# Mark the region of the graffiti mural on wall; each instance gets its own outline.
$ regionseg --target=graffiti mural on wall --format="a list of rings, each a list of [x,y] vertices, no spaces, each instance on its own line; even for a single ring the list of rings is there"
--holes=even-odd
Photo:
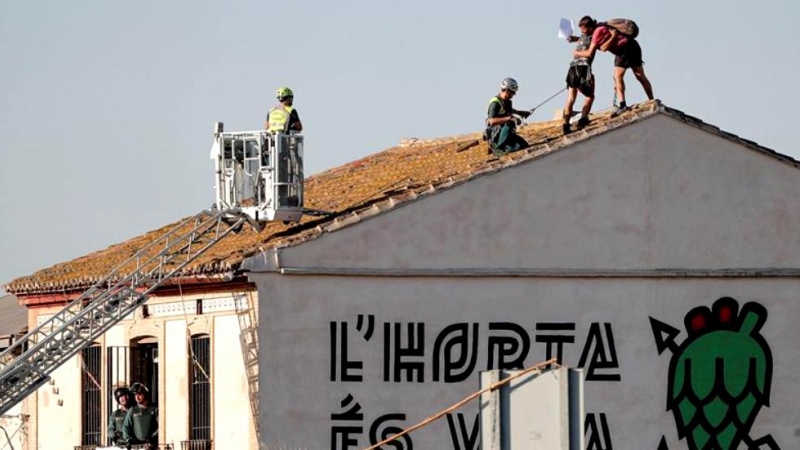
[[[685,315],[684,324],[688,336],[679,344],[675,341],[681,330],[650,317],[650,321],[659,355],[669,350],[671,354],[668,378],[667,409],[673,413],[679,439],[686,441],[690,450],[736,450],[742,442],[750,449],[780,449],[770,434],[755,440],[751,436],[751,429],[762,407],[769,405],[773,363],[770,347],[760,332],[767,319],[767,309],[755,302],[744,303],[740,312],[738,302],[729,296],[717,300],[710,309],[705,306],[696,307]],[[667,450],[663,438],[658,450]]]
[[[560,363],[584,368],[587,383],[621,384],[623,380],[613,324],[606,322],[462,322],[431,325],[425,322],[380,321],[376,316],[359,314],[354,321],[329,321],[330,352],[328,382],[355,387],[366,381],[391,385],[450,384],[467,382],[482,370],[524,368],[526,361],[557,358]],[[773,371],[772,353],[769,344],[762,334],[768,315],[766,307],[751,301],[741,306],[734,298],[724,297],[707,306],[692,308],[684,317],[685,336],[681,337],[682,330],[650,316],[649,320],[659,356],[668,351],[670,356],[666,387],[666,410],[672,414],[681,448],[692,450],[780,450],[773,436],[752,430],[763,407],[769,406]],[[363,407],[356,391],[347,389],[330,414],[330,449],[350,450],[377,443],[410,425],[408,416],[389,402]],[[479,420],[477,412],[460,411],[446,416],[446,427],[453,450],[475,450],[479,448]],[[614,416],[602,410],[586,413],[584,434],[586,450],[612,450],[618,447],[612,438],[616,425]],[[386,446],[399,450],[413,450],[415,442],[411,435]],[[659,450],[668,450],[667,438],[661,434],[651,437]],[[364,358],[368,353],[377,354],[376,358]]]
[[[517,323],[508,321],[483,323],[461,322],[432,326],[424,322],[381,321],[374,315],[359,315],[352,321],[329,321],[329,382],[355,386],[366,381],[378,381],[388,384],[460,383],[469,382],[482,370],[511,370],[524,368],[526,361],[540,361],[555,358],[560,363],[584,368],[586,382],[618,384],[622,381],[614,331],[610,322],[541,322]],[[329,447],[333,450],[354,450],[368,444],[373,445],[409,425],[405,412],[396,410],[389,401],[385,403],[380,411],[364,407],[353,392],[346,391],[330,415]],[[460,412],[446,417],[453,450],[479,450],[478,414]],[[613,420],[603,411],[587,412],[585,431],[587,450],[612,450]],[[413,450],[414,437],[407,435],[402,439],[386,445],[397,450]],[[372,348],[380,357],[372,359],[363,359],[364,348]],[[368,371],[375,379],[367,380]],[[372,364],[372,371],[368,370],[367,364]]]

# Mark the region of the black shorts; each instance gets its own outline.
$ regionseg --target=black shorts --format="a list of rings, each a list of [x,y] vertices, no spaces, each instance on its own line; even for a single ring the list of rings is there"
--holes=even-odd
[[[614,65],[615,67],[628,68],[634,68],[641,67],[643,64],[641,47],[635,39],[628,38],[628,43],[621,49],[620,54],[616,56]]]
[[[570,67],[566,79],[566,83],[569,88],[577,88],[585,96],[592,96],[594,92],[593,77],[591,71],[591,67],[586,65],[575,65]]]

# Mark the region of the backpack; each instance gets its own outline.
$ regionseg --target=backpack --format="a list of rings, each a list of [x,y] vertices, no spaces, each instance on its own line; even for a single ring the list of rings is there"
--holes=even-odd
[[[615,29],[622,34],[628,37],[637,38],[639,34],[639,27],[633,20],[620,18],[616,18],[614,19],[610,19],[598,25],[605,25]]]

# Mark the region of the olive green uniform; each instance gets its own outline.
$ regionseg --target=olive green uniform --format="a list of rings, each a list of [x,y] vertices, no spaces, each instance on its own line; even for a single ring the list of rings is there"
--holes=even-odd
[[[120,408],[114,411],[109,418],[107,437],[111,440],[113,444],[125,444],[123,436],[123,427],[124,421],[127,415],[127,411]]]
[[[158,445],[158,408],[153,406],[147,406],[137,405],[129,409],[123,424],[123,439],[129,444],[147,444]]]
[[[487,114],[487,128],[484,135],[490,146],[494,155],[499,156],[528,147],[528,143],[520,136],[516,134],[516,124],[512,121],[497,125],[489,126],[488,119],[510,117],[513,113],[512,100],[503,100],[499,96],[495,96],[490,101]]]

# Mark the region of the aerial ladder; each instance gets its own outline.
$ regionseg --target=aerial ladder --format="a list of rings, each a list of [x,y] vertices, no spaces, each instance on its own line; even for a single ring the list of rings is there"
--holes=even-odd
[[[151,293],[174,277],[181,275],[183,269],[228,235],[239,232],[246,223],[259,231],[267,221],[298,222],[303,215],[303,137],[298,134],[271,133],[264,131],[224,132],[222,122],[215,123],[211,157],[215,160],[216,176],[216,202],[211,208],[186,219],[139,250],[50,318],[29,332],[0,354],[0,416],[46,383],[55,370],[145,303]]]
[[[240,329],[240,341],[248,390],[249,402],[255,431],[257,440],[260,436],[260,432],[257,419],[259,408],[258,404],[259,372],[259,356],[258,323],[257,312],[255,308],[251,293],[249,291],[243,293],[239,301],[234,302]]]

